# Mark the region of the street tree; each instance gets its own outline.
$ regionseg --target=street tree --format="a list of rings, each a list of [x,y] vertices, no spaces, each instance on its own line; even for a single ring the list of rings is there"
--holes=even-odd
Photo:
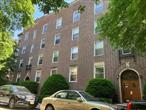
[[[107,11],[104,14],[97,22],[97,31],[101,34],[99,34],[101,39],[103,39],[107,38],[110,42],[111,45],[116,48],[121,48],[130,50],[134,50],[141,53],[146,51],[146,7],[146,1],[144,0],[109,0],[109,7]]]
[[[0,69],[0,79],[2,79],[5,80],[3,79],[7,80],[6,77],[7,74],[11,80],[12,78],[15,74],[17,70],[17,59],[18,53],[17,55],[18,51],[16,41],[14,47],[13,45],[13,50],[14,50],[13,54],[12,54],[6,59],[0,61],[0,64],[4,66]]]
[[[42,11],[46,14],[50,12],[50,11],[54,11],[57,12],[58,10],[59,9],[67,6],[67,3],[63,0],[0,0],[0,61],[5,61],[7,58],[11,56],[13,52],[13,48],[14,44],[15,44],[13,39],[12,36],[14,32],[15,31],[22,28],[26,29],[29,27],[33,26],[34,22],[34,20],[33,15],[35,10],[34,6],[35,4],[39,6],[41,11]],[[0,63],[0,70],[4,65]]]

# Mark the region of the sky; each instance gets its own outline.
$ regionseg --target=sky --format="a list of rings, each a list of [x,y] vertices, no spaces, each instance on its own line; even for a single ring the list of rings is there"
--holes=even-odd
[[[34,18],[37,19],[43,16],[44,14],[41,12],[40,11],[38,7],[39,6],[35,6],[35,9]],[[16,30],[14,33],[14,39],[18,39],[17,35],[23,31],[21,30]],[[64,0],[69,3],[70,3],[74,1],[75,0]]]

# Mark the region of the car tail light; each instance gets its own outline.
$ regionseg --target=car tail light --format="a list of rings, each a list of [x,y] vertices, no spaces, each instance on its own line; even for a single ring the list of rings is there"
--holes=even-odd
[[[132,102],[129,102],[127,105],[127,110],[132,110]]]

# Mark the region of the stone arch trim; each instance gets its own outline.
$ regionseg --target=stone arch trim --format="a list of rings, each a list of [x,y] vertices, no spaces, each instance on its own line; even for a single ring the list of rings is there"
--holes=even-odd
[[[136,72],[139,78],[140,87],[141,95],[142,96],[143,95],[142,92],[142,81],[143,83],[142,78],[141,76],[144,75],[144,70],[141,66],[136,63],[132,62],[133,63],[129,63],[127,66],[126,63],[124,63],[120,65],[119,64],[115,71],[114,78],[116,82],[117,82],[119,86],[118,85],[119,93],[120,102],[122,102],[122,98],[121,85],[121,78],[120,78],[122,73],[127,70],[128,70],[128,69],[133,71]]]
[[[132,62],[133,63],[129,63],[129,67],[126,67],[126,63],[122,64],[118,67],[116,71],[116,75],[121,75],[120,72],[121,74],[123,70],[124,71],[128,69],[132,70],[138,73],[140,74],[138,75],[143,75],[144,73],[144,71],[142,70],[144,70],[141,66],[137,64]]]
[[[24,80],[27,81],[25,80],[30,80],[30,77],[28,76],[26,76]]]

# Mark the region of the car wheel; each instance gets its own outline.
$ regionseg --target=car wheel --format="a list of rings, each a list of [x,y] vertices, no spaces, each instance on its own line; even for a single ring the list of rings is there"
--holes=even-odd
[[[11,98],[9,102],[9,108],[11,109],[15,108],[15,99],[13,98]]]
[[[50,105],[48,105],[45,110],[54,110],[54,108]]]

